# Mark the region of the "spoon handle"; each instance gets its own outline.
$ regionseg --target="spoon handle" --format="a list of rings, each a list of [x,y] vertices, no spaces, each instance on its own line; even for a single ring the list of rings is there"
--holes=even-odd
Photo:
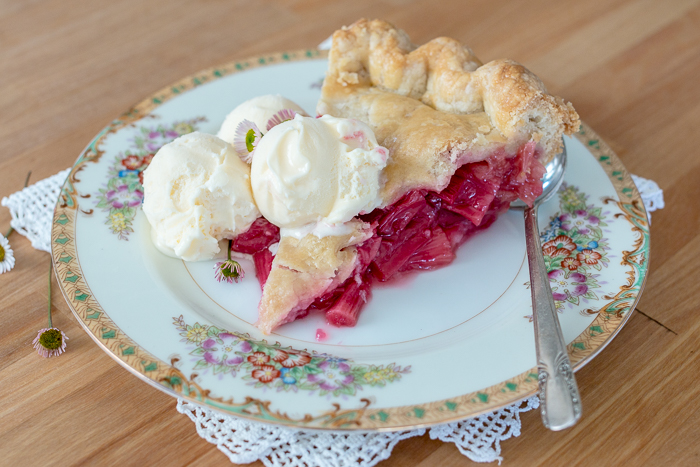
[[[529,266],[537,358],[538,364],[539,393],[543,423],[549,430],[558,431],[574,425],[581,416],[581,401],[566,347],[562,334],[542,253],[537,218],[537,204],[531,208],[526,208],[524,212],[528,262]]]

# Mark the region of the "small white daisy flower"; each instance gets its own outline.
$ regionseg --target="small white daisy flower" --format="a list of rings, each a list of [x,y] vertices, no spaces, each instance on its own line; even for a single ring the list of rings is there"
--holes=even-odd
[[[47,358],[60,355],[65,351],[68,338],[63,332],[56,328],[44,328],[39,331],[36,337],[33,341],[33,346],[41,357]]]
[[[13,252],[7,239],[0,233],[0,274],[10,271],[15,265],[15,260]]]
[[[60,355],[65,351],[68,338],[64,333],[57,328],[54,328],[52,324],[51,299],[51,289],[53,262],[50,260],[49,274],[48,279],[48,328],[41,329],[32,343],[40,356],[47,358]]]
[[[217,262],[215,266],[215,278],[218,282],[237,283],[245,277],[245,272],[239,263],[231,259],[231,253],[232,241],[229,239],[228,252],[228,257],[227,261],[221,262]]]
[[[241,159],[248,164],[252,163],[252,159],[254,151],[263,135],[262,133],[254,123],[248,120],[243,120],[236,128],[233,144],[235,150]]]

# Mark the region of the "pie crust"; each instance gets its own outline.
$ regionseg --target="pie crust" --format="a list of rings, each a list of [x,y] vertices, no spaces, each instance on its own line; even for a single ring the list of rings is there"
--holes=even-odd
[[[390,150],[390,161],[386,169],[387,181],[383,193],[385,204],[391,204],[408,191],[419,188],[440,191],[446,186],[457,168],[466,163],[483,160],[499,146],[506,146],[510,153],[529,140],[537,142],[543,153],[540,160],[544,165],[562,149],[562,134],[571,134],[579,128],[580,120],[572,105],[555,96],[548,94],[542,81],[523,66],[511,60],[495,60],[483,65],[469,48],[450,38],[437,38],[419,47],[414,46],[405,32],[384,21],[363,19],[334,33],[328,68],[317,113],[362,120],[374,130],[379,144]]]

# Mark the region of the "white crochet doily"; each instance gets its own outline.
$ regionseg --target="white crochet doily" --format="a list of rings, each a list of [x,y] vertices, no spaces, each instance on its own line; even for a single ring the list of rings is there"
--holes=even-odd
[[[371,467],[390,456],[393,448],[400,440],[425,434],[426,429],[381,433],[359,433],[304,431],[252,422],[221,414],[178,398],[177,410],[186,415],[195,423],[198,434],[226,454],[233,463],[244,464],[259,460],[269,467]],[[495,412],[459,422],[436,426],[427,430],[431,438],[454,443],[462,454],[476,462],[502,461],[500,442],[520,435],[520,413],[539,408],[539,399],[533,398]],[[9,207],[12,217],[11,226],[30,240],[34,248],[50,253],[51,222],[54,207],[62,185],[68,173],[68,169],[2,199],[1,205]],[[648,213],[664,207],[663,192],[654,181],[632,175],[641,195]]]
[[[11,215],[11,227],[30,240],[33,248],[51,253],[51,228],[54,209],[61,189],[71,169],[66,169],[54,175],[27,187],[22,190],[2,199],[1,204],[9,208]]]
[[[380,433],[357,433],[305,431],[268,425],[227,416],[178,398],[177,411],[185,414],[195,423],[198,434],[226,454],[233,463],[244,464],[259,460],[268,467],[370,467],[389,457],[395,445],[401,440],[425,434],[426,429]],[[454,443],[462,454],[477,462],[501,461],[500,441],[519,436],[521,427],[520,413],[540,407],[537,396],[495,412],[458,422],[436,426],[429,429],[430,438]]]
[[[664,208],[665,204],[664,203],[663,192],[655,181],[647,179],[631,174],[631,176],[641,196],[647,212],[649,222],[651,225],[651,212],[660,209]]]

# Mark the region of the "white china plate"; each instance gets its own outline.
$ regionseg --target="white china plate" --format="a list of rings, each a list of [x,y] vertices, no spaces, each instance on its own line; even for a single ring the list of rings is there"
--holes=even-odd
[[[509,211],[488,229],[475,235],[459,250],[456,261],[444,269],[417,274],[402,282],[376,287],[355,328],[333,328],[319,314],[282,326],[271,336],[264,336],[253,326],[261,293],[251,262],[242,262],[248,276],[240,283],[231,285],[214,282],[213,262],[187,263],[161,255],[150,242],[149,227],[139,207],[143,192],[138,178],[146,156],[174,138],[193,129],[215,134],[227,113],[241,102],[258,95],[274,93],[293,99],[313,115],[327,63],[323,51],[297,51],[260,57],[206,70],[165,88],[122,115],[98,134],[76,161],[56,207],[52,234],[54,263],[62,291],[79,322],[104,350],[135,375],[172,395],[247,419],[307,428],[362,430],[395,430],[463,419],[522,400],[538,390],[522,213]],[[648,263],[649,239],[646,212],[632,180],[612,151],[585,124],[576,136],[565,140],[570,161],[562,191],[540,209],[540,223],[550,275],[564,335],[576,370],[595,356],[624,325],[641,293]],[[318,329],[328,334],[326,340],[316,340]]]

